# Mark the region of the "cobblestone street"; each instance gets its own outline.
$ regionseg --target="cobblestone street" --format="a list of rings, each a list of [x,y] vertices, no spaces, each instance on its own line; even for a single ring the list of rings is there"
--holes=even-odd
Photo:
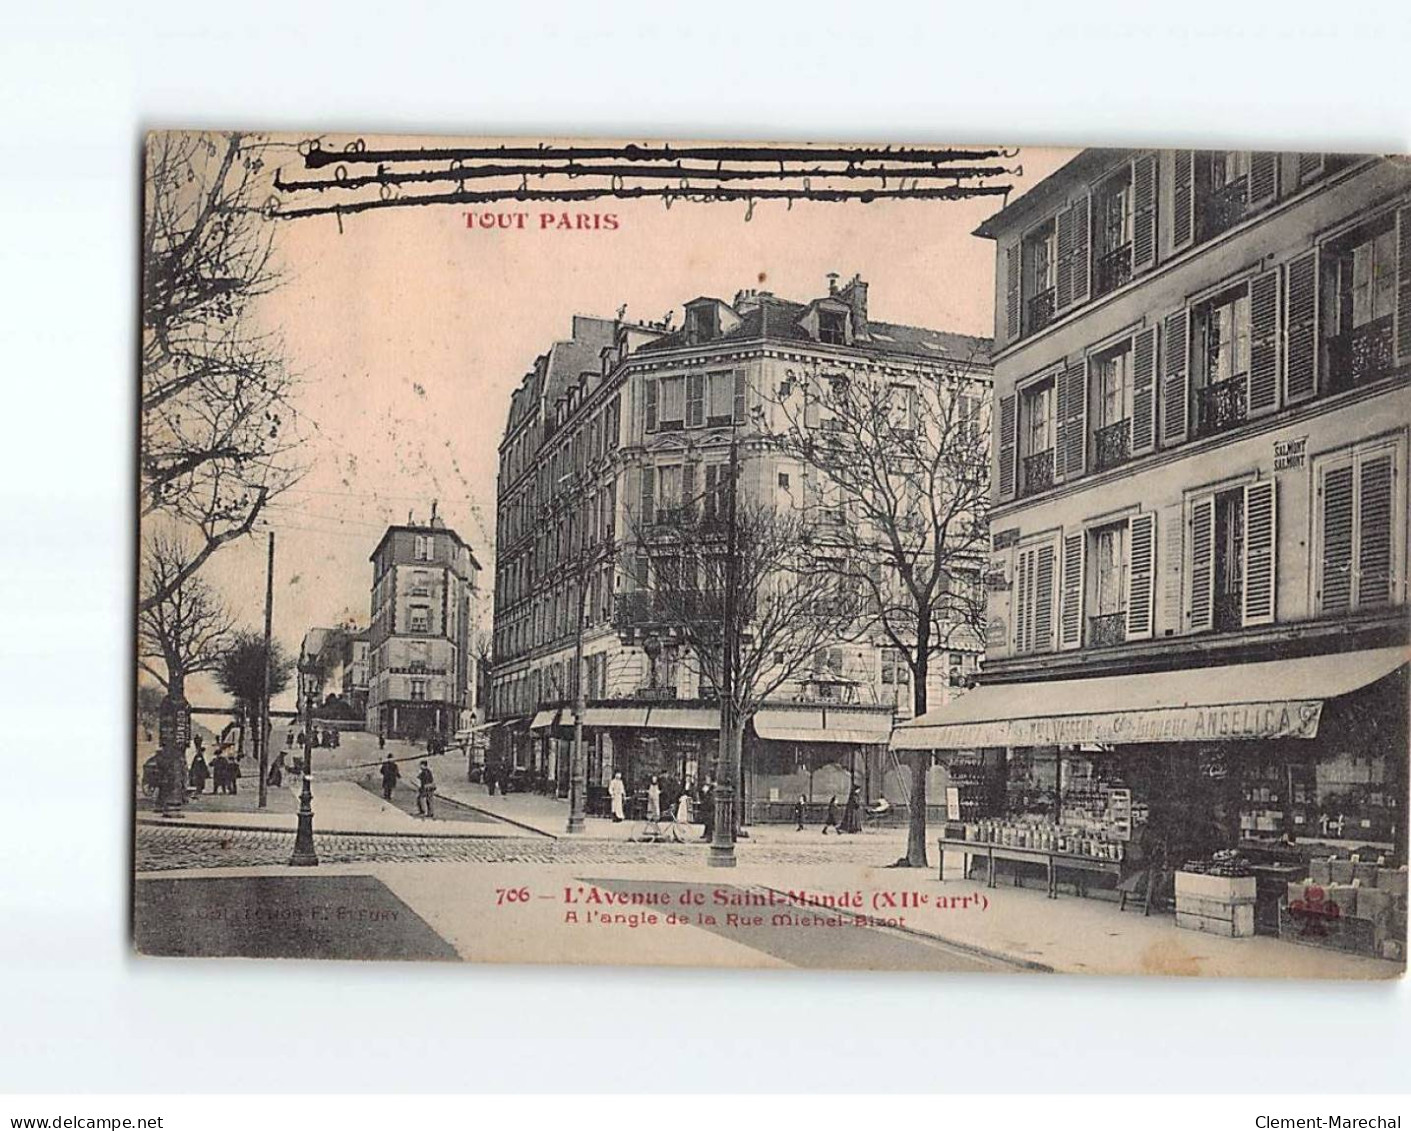
[[[440,862],[507,864],[653,864],[671,860],[685,864],[703,864],[708,850],[704,843],[632,843],[595,840],[578,841],[540,837],[507,837],[315,834],[317,853],[323,863]],[[136,829],[135,870],[139,873],[195,868],[248,867],[286,863],[295,840],[292,832],[141,825]],[[885,865],[893,860],[882,843],[844,841],[834,838],[815,847],[796,844],[750,844],[743,841],[736,849],[742,863],[766,863],[786,865]]]

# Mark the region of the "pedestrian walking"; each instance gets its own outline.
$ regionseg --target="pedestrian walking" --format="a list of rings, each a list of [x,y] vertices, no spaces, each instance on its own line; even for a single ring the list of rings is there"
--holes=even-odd
[[[701,809],[703,828],[702,840],[713,840],[715,819],[715,809],[713,796],[714,788],[714,781],[713,777],[708,776],[702,788]]]
[[[800,794],[795,804],[796,831],[803,831],[806,809],[806,800],[804,795]]]
[[[417,810],[419,815],[434,819],[434,809],[433,800],[435,792],[434,777],[427,761],[422,760],[418,774]]]
[[[838,831],[853,834],[861,832],[861,799],[860,788],[854,784],[849,794],[844,811],[843,821]]]
[[[678,799],[676,806],[675,818],[676,822],[682,825],[690,825],[692,817],[690,792],[683,790]]]
[[[238,780],[241,776],[241,770],[238,758],[233,758],[228,760],[227,778],[228,792],[233,795],[238,793]]]
[[[210,769],[212,780],[212,791],[213,795],[225,793],[228,763],[222,749],[218,748],[210,764]]]
[[[396,784],[400,777],[400,770],[389,753],[380,768],[382,784],[382,794],[385,800],[391,802]]]
[[[609,794],[611,805],[612,820],[619,823],[625,819],[624,806],[626,789],[620,772],[615,772],[609,786]]]
[[[281,750],[270,767],[267,776],[267,784],[272,787],[281,787],[286,759],[286,752]]]
[[[198,745],[192,760],[189,772],[189,779],[197,795],[202,794],[209,776],[209,770],[202,751]]]
[[[834,833],[838,833],[841,831],[838,826],[837,799],[835,794],[829,801],[822,830],[822,834],[826,836],[831,828]]]
[[[651,822],[659,822],[661,818],[661,790],[657,776],[652,776],[647,792],[647,820]]]

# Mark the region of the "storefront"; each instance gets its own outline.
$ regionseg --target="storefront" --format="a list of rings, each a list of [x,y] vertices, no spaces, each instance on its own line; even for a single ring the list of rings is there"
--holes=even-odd
[[[1269,872],[1272,902],[1259,908],[1261,929],[1278,932],[1278,876],[1291,882],[1310,875],[1310,861],[1344,856],[1396,868],[1406,863],[1408,657],[1405,649],[1389,648],[1263,662],[1121,676],[982,686],[954,704],[898,727],[894,749],[935,751],[949,772],[945,836],[977,872],[989,871],[991,853],[964,853],[964,841],[1017,850],[996,864],[1018,881],[1063,873],[1062,862],[1072,856],[1074,889],[1114,898],[1133,875],[1168,875],[1220,853],[1232,853]]]

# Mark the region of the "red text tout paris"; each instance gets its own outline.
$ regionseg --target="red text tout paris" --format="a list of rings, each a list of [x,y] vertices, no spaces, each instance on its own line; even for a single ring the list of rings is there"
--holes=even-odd
[[[620,221],[617,213],[582,212],[475,211],[463,212],[466,229],[478,230],[541,231],[614,231],[619,229]]]

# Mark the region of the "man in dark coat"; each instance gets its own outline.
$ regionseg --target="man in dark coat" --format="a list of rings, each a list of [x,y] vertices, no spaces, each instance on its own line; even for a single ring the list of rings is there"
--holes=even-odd
[[[843,821],[838,831],[855,834],[861,831],[861,808],[860,789],[855,784],[850,791],[844,812]]]
[[[226,792],[228,762],[222,749],[218,749],[211,762],[210,768],[212,779],[212,791],[214,795]]]
[[[714,778],[708,776],[702,788],[701,795],[701,812],[704,828],[701,840],[712,840],[714,835],[715,820],[714,789]]]
[[[435,791],[434,777],[427,761],[422,761],[418,774],[417,811],[419,815],[434,819],[434,809],[433,802]]]
[[[202,749],[198,746],[192,760],[189,772],[189,780],[198,795],[202,794],[209,776],[209,769],[205,760]]]
[[[384,800],[391,801],[396,784],[400,776],[399,769],[390,753],[380,767],[382,782],[382,789]]]

